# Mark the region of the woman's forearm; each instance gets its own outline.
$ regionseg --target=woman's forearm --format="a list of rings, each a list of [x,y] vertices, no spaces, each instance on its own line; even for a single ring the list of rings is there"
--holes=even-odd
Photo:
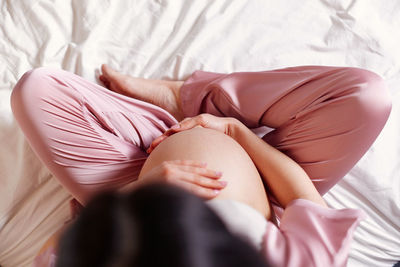
[[[280,204],[284,207],[295,199],[306,199],[325,206],[326,204],[321,196],[314,186],[306,172],[293,160],[275,148],[268,144],[240,122],[238,122],[233,125],[231,135],[246,151],[254,162],[262,177]]]

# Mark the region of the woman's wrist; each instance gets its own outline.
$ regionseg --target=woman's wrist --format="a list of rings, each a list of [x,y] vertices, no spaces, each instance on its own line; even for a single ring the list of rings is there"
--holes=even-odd
[[[231,120],[228,127],[228,135],[240,144],[240,138],[241,134],[247,128],[242,122],[235,118],[230,118]]]
[[[243,147],[257,167],[262,177],[272,192],[283,208],[294,199],[306,199],[326,207],[327,205],[315,187],[308,175],[300,165],[288,156],[274,147],[270,145],[255,134],[244,124],[237,120],[233,120],[230,125],[231,131],[231,137]]]

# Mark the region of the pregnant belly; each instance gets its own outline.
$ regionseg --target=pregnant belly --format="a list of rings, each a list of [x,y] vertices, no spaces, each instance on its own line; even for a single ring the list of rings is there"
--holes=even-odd
[[[223,171],[220,181],[227,181],[228,185],[224,188],[216,198],[225,199],[233,199],[249,205],[257,210],[268,219],[270,218],[270,208],[267,196],[260,176],[257,169],[251,159],[246,152],[235,140],[228,136],[215,130],[199,127],[177,133],[169,137],[156,147],[147,159],[139,175],[139,179],[147,172],[164,161],[180,159],[189,159],[207,162],[207,168],[217,171]]]

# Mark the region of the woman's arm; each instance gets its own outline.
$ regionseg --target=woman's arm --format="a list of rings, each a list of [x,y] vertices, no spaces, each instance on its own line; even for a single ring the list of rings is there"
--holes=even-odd
[[[139,175],[138,179],[126,185],[118,190],[122,192],[129,192],[149,183],[160,182],[172,184],[185,189],[198,196],[205,199],[211,199],[217,196],[224,187],[225,189],[226,183],[217,181],[222,177],[222,173],[206,168],[207,163],[191,160],[169,160],[163,162],[155,167],[147,168],[146,161]]]
[[[218,131],[222,132],[236,140],[246,151],[256,166],[262,177],[283,208],[293,200],[296,199],[307,199],[323,206],[327,206],[323,199],[314,186],[306,172],[293,160],[278,150],[268,144],[256,135],[242,123],[237,119],[229,117],[217,117],[210,114],[203,113],[195,117],[191,117],[186,118],[178,124],[172,127],[154,140],[148,150],[149,154],[159,144],[169,136],[178,132],[187,130],[197,126],[214,129]]]
[[[283,208],[294,199],[306,199],[326,207],[327,206],[323,199],[304,170],[293,160],[278,150],[267,143],[256,135],[254,133],[238,120],[233,120],[230,136],[236,140],[246,151],[254,162],[262,177]]]

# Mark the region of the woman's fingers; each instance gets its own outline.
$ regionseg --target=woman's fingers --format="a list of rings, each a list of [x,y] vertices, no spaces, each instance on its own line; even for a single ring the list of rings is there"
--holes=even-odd
[[[179,171],[187,173],[185,177],[191,177],[192,182],[193,181],[197,181],[195,180],[203,177],[209,180],[210,178],[216,180],[214,179],[218,179],[222,177],[222,172],[209,169],[205,168],[207,164],[208,163],[194,160],[171,160],[173,161],[168,161],[169,164],[173,164]],[[214,183],[210,183],[211,187],[214,184],[215,186],[220,187],[219,183]],[[198,182],[199,185],[202,182]],[[221,183],[224,184],[226,183]]]
[[[166,135],[166,133],[163,134],[153,140],[146,152],[149,153],[151,153],[155,148],[156,147],[164,140],[173,133],[170,133],[172,132],[168,133],[168,135]]]
[[[222,177],[222,173],[217,171],[205,168],[207,163],[195,160],[172,160],[170,161],[165,161],[146,174],[146,179],[156,181],[161,181],[181,187],[182,187],[199,196],[208,199],[217,196],[221,190],[227,186],[227,182],[218,180]]]
[[[101,75],[100,74],[99,79],[105,86],[105,87],[109,89],[110,87],[110,83],[108,79],[103,75]]]
[[[167,130],[160,136],[153,140],[153,141],[150,146],[147,150],[146,153],[151,153],[154,149],[157,146],[164,140],[169,136],[178,132],[188,130],[197,126],[204,126],[206,122],[204,119],[204,115],[200,115],[192,118],[190,117],[186,118],[177,124],[172,126],[171,128]]]
[[[221,190],[227,186],[227,182],[218,180],[222,177],[222,172],[212,170],[201,167],[196,167],[186,165],[186,166],[178,166],[179,174],[176,175],[181,176],[181,180],[191,183],[204,188],[209,189]]]
[[[160,136],[155,139],[150,146],[146,152],[150,154],[153,149],[169,136],[178,132],[184,131],[196,127],[196,126],[201,127],[213,129],[228,135],[230,135],[233,125],[237,124],[239,120],[229,117],[222,118],[207,113],[203,113],[194,117],[190,117],[186,118],[178,123],[167,130]]]
[[[202,198],[207,199],[211,199],[219,195],[220,191],[221,190],[203,187],[193,183],[187,181],[181,180],[179,182],[179,186],[180,186],[192,193]]]
[[[205,115],[202,114],[195,117],[186,118],[177,124],[173,126],[165,132],[164,131],[164,135],[169,136],[175,133],[193,128],[197,126],[201,126],[204,127],[206,123],[205,118],[204,120]]]
[[[193,174],[189,176],[186,176],[184,180],[192,183],[202,187],[220,190],[226,187],[227,183],[226,181],[221,181],[195,174]]]
[[[154,150],[156,146],[160,144],[163,140],[167,138],[169,136],[162,135],[160,136],[153,140],[153,141],[149,147],[146,152],[149,153],[150,153]]]
[[[222,177],[222,172],[212,170],[204,168],[205,167],[199,167],[185,166],[181,166],[180,169],[182,171],[195,174],[206,177],[216,179],[218,179]]]
[[[161,135],[153,140],[146,152],[149,153],[151,153],[154,149],[157,146],[164,140],[169,136],[179,131],[175,128],[180,128],[180,124],[176,124],[166,131]],[[174,129],[172,128],[175,127]]]
[[[174,164],[178,169],[178,170],[186,172],[191,174],[195,174],[199,176],[203,176],[209,178],[218,179],[222,177],[222,172],[209,169],[205,168],[207,164],[206,162],[203,162],[195,160],[171,160],[173,161],[168,161],[169,164]]]

